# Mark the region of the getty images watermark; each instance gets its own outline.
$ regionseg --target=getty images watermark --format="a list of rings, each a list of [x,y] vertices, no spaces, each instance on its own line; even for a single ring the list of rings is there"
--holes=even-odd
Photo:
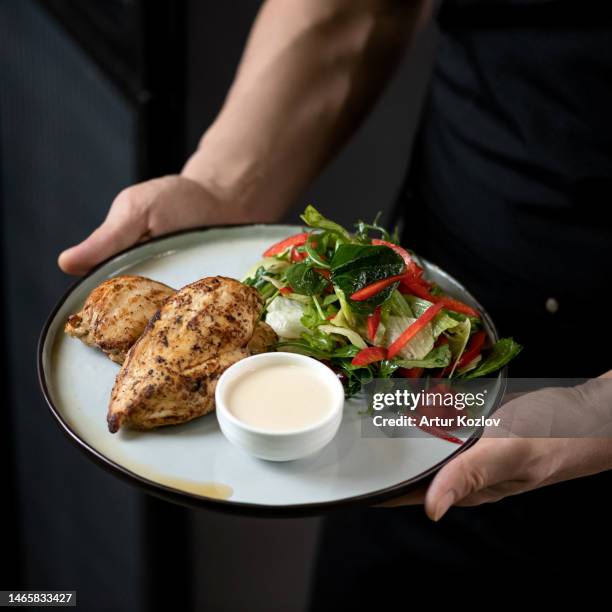
[[[415,379],[398,378],[373,380],[365,386],[365,400],[361,423],[363,437],[439,437],[459,443],[467,439],[477,432],[481,435],[495,437],[519,436],[526,437],[612,437],[612,378],[582,379],[505,379],[496,377],[471,380]]]

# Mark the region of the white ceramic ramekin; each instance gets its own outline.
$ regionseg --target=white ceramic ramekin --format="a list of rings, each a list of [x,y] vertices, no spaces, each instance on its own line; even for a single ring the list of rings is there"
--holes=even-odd
[[[312,358],[294,353],[272,352],[255,355],[244,359],[230,366],[218,380],[215,393],[216,413],[221,430],[229,441],[256,457],[272,461],[285,461],[297,459],[313,453],[321,449],[333,439],[337,432],[341,423],[344,403],[344,392],[342,384],[334,372],[325,365]],[[328,385],[332,393],[332,403],[329,414],[321,421],[305,428],[287,432],[269,431],[248,425],[241,421],[228,410],[226,400],[228,392],[239,377],[262,367],[281,363],[296,364],[309,367],[317,371],[323,383]]]

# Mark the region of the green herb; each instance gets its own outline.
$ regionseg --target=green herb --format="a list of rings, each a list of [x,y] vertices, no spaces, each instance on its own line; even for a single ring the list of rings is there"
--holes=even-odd
[[[498,370],[507,364],[511,360],[519,354],[523,347],[511,338],[503,338],[496,342],[488,356],[479,364],[477,368],[466,374],[463,378],[470,379],[484,376]]]
[[[325,320],[320,316],[318,311],[315,307],[311,300],[308,304],[305,304],[304,313],[301,318],[300,321],[305,327],[310,329],[314,329]]]
[[[315,295],[322,292],[328,284],[328,280],[313,269],[309,264],[303,263],[298,263],[288,269],[285,274],[287,282],[294,292],[306,295]]]
[[[433,304],[429,301],[398,291],[399,283],[395,282],[363,301],[353,301],[351,295],[380,281],[401,274],[405,268],[404,260],[397,252],[383,245],[371,244],[375,237],[399,245],[397,228],[392,236],[380,223],[380,213],[371,224],[358,220],[353,234],[309,205],[301,218],[313,229],[304,245],[296,248],[304,258],[298,262],[292,261],[289,248],[280,255],[264,258],[251,268],[244,282],[258,290],[266,305],[261,315],[279,334],[277,349],[302,353],[324,362],[336,372],[344,385],[346,395],[350,396],[360,391],[363,385],[375,378],[389,382],[399,368],[424,368],[424,376],[457,363],[474,331],[483,327],[480,319],[444,309],[427,325],[411,338],[394,359],[371,363],[367,366],[354,366],[351,362],[358,352],[369,345],[388,347]],[[458,374],[461,379],[473,378],[491,373],[502,367],[521,350],[521,346],[509,338],[498,342],[484,359],[474,360]],[[381,312],[374,341],[368,336],[372,321],[367,318],[378,308]],[[435,296],[445,296],[445,290],[433,284],[430,292]],[[435,346],[440,334],[445,334],[449,343]],[[288,285],[293,292],[281,296],[278,291]],[[408,249],[418,264],[424,267],[418,256]]]
[[[373,283],[401,273],[405,266],[402,258],[389,247],[354,244],[342,244],[336,250],[330,263],[332,272],[331,279],[334,285],[339,287],[347,297]],[[348,303],[351,309],[360,314],[369,314],[379,305],[386,301],[397,287],[397,283],[394,283],[371,298],[359,302],[348,299]]]
[[[374,231],[379,232],[382,239],[386,241],[391,241],[391,237],[387,229],[378,224],[382,214],[379,210],[373,222],[369,224],[363,221],[359,220],[355,225],[356,230],[355,235],[359,241],[369,243],[370,239],[370,231]]]
[[[328,263],[325,259],[313,246],[311,242],[311,238],[310,236],[304,247],[306,252],[311,260],[317,267],[327,269],[330,267]]]
[[[300,217],[305,223],[311,227],[330,231],[338,235],[347,241],[351,239],[349,232],[339,224],[328,219],[321,214],[312,205],[308,205],[303,213]]]
[[[392,361],[399,367],[406,368],[442,368],[449,365],[452,357],[450,347],[447,345],[442,345],[432,349],[423,359],[417,360],[410,360],[396,359]]]
[[[256,271],[254,275],[248,278],[243,281],[246,285],[253,287],[258,288],[262,287],[267,281],[261,277],[266,275],[266,271],[263,266],[259,266]]]
[[[390,378],[399,367],[403,367],[395,360],[392,361],[388,360],[382,360],[379,364],[379,371],[377,377],[382,378]]]
[[[339,298],[335,293],[327,295],[326,295],[323,300],[323,306],[327,306],[336,302],[340,299]]]

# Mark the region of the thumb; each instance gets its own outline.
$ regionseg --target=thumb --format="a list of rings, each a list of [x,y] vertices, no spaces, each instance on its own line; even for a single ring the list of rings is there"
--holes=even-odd
[[[496,455],[496,451],[502,441],[498,439],[481,439],[472,447],[445,465],[435,476],[427,492],[425,500],[425,510],[428,516],[434,521],[438,521],[447,511],[451,506],[484,489],[505,479],[506,467],[502,457]]]
[[[65,273],[77,275],[85,274],[94,266],[114,254],[138,242],[147,232],[147,223],[146,216],[135,214],[132,206],[118,197],[111,208],[106,219],[90,236],[80,243],[62,252],[58,259],[58,265]]]

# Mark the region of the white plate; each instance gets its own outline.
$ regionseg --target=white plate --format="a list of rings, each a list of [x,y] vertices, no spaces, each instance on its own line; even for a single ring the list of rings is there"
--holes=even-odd
[[[292,226],[239,226],[235,227],[191,230],[163,237],[135,247],[105,262],[71,288],[52,312],[41,334],[38,353],[39,379],[48,405],[62,428],[85,451],[115,473],[147,488],[150,492],[188,504],[211,504],[230,511],[305,514],[348,503],[376,503],[403,492],[432,473],[451,457],[475,440],[477,433],[469,432],[461,446],[436,438],[365,438],[361,436],[360,412],[364,402],[358,398],[346,402],[342,425],[336,438],[318,454],[301,460],[284,463],[272,463],[253,458],[231,444],[221,434],[214,413],[186,424],[145,432],[108,433],[106,422],[107,405],[118,367],[101,353],[64,334],[63,327],[68,316],[79,310],[90,291],[105,279],[123,273],[144,275],[177,288],[205,276],[222,275],[239,278],[256,262],[267,246],[299,230]],[[430,276],[449,292],[476,306],[476,302],[456,281],[434,266],[426,264]],[[498,378],[495,405],[503,391],[505,376],[502,372]],[[488,332],[497,337],[489,319],[485,316]]]

